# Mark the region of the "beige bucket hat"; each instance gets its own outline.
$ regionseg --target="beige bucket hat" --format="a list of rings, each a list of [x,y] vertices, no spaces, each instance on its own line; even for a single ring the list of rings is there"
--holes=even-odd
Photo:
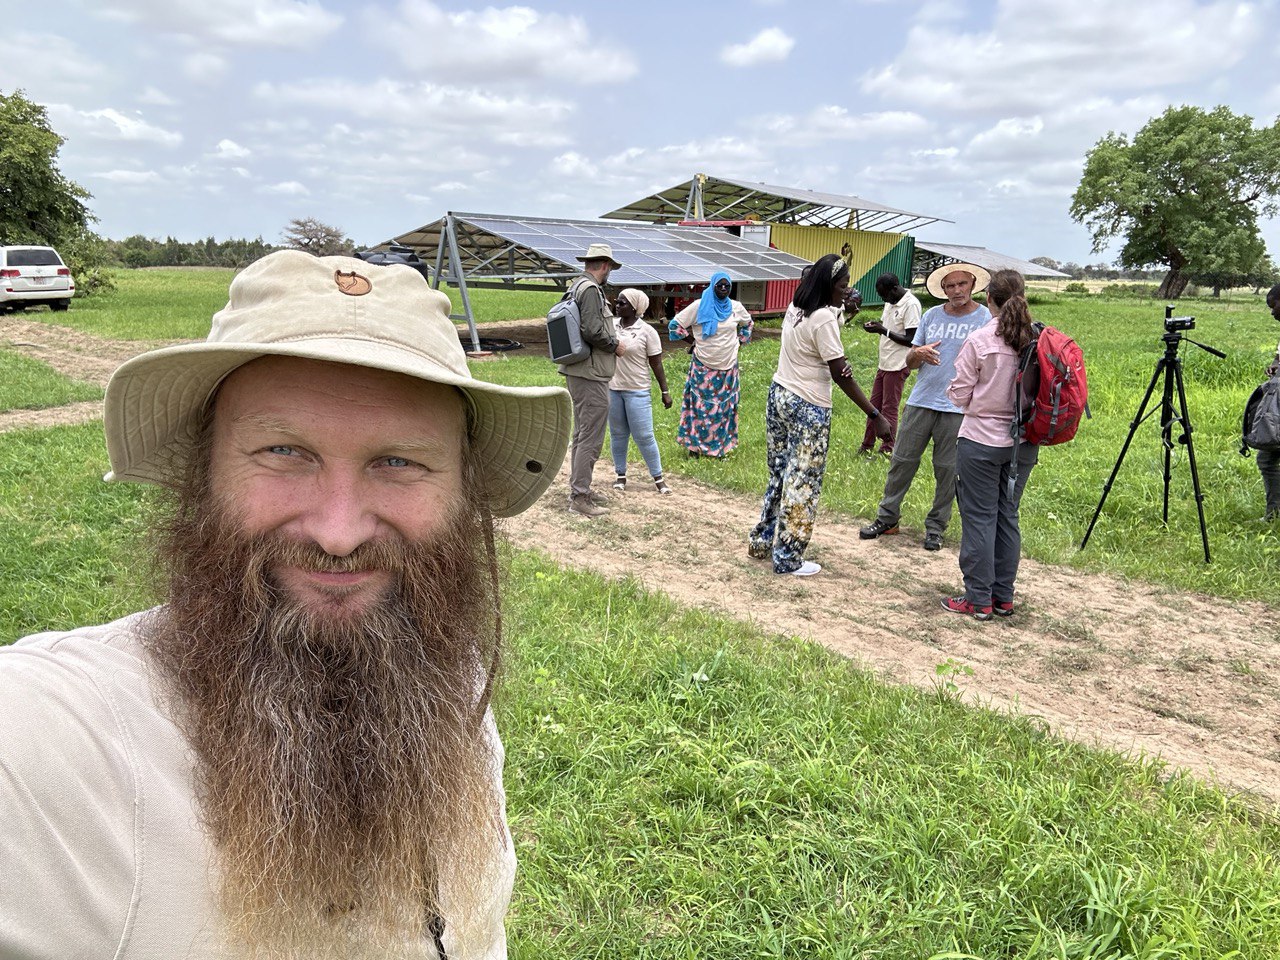
[[[584,254],[576,256],[576,259],[585,263],[592,260],[605,259],[609,260],[614,270],[619,268],[623,265],[613,257],[611,246],[608,244],[598,242],[590,244],[587,250]]]
[[[103,425],[112,469],[104,479],[173,485],[181,480],[201,416],[223,379],[239,366],[263,355],[288,356],[370,367],[456,387],[467,398],[469,430],[490,508],[496,516],[514,516],[529,507],[551,483],[564,459],[571,428],[571,405],[567,391],[559,387],[508,387],[473,379],[452,320],[448,296],[430,287],[416,270],[402,265],[378,266],[348,257],[317,257],[298,251],[279,251],[254,262],[232,281],[227,307],[214,315],[208,340],[155,350],[129,360],[116,370],[106,390]]]
[[[949,299],[942,288],[943,278],[954,272],[966,272],[975,278],[975,284],[971,293],[976,294],[986,289],[990,280],[990,275],[987,270],[974,264],[961,262],[948,264],[938,268],[931,272],[926,281],[926,286],[930,294],[939,299]]]

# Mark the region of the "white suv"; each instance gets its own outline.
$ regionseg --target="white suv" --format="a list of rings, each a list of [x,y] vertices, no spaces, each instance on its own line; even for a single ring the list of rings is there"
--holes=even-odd
[[[66,311],[75,292],[74,279],[54,248],[42,246],[0,246],[0,312],[43,303],[55,311]]]

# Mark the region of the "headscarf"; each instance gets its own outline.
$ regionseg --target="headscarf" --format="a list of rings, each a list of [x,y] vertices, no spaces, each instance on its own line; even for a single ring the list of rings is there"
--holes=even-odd
[[[715,286],[721,279],[731,282],[729,275],[721,270],[712,274],[708,287],[701,296],[696,318],[701,327],[704,339],[714,336],[717,331],[720,321],[728,319],[732,313],[733,305],[731,299],[727,296],[722,300],[715,295]]]
[[[648,309],[650,301],[648,296],[643,292],[634,288],[626,288],[619,292],[619,297],[626,299],[635,310],[638,317],[643,317]]]

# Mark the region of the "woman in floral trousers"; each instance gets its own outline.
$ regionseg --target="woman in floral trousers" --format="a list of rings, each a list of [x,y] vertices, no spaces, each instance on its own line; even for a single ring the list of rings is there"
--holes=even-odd
[[[778,370],[771,384],[766,412],[768,468],[770,474],[759,521],[749,535],[749,556],[772,561],[774,573],[807,576],[820,572],[821,565],[803,558],[812,534],[826,464],[831,419],[833,382],[868,416],[879,439],[886,440],[891,432],[888,421],[874,408],[852,376],[840,337],[841,309],[856,312],[862,299],[855,289],[850,294],[848,266],[835,253],[822,257],[805,273],[784,319]]]

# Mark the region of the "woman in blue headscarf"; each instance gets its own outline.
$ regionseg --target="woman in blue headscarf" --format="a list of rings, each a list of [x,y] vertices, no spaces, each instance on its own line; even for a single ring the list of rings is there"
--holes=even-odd
[[[738,442],[737,413],[739,394],[738,350],[740,345],[749,341],[752,328],[751,316],[741,303],[730,298],[731,280],[727,272],[717,271],[699,300],[688,305],[669,322],[670,339],[683,339],[694,345],[683,397],[677,442],[692,455],[723,457],[736,448]]]

